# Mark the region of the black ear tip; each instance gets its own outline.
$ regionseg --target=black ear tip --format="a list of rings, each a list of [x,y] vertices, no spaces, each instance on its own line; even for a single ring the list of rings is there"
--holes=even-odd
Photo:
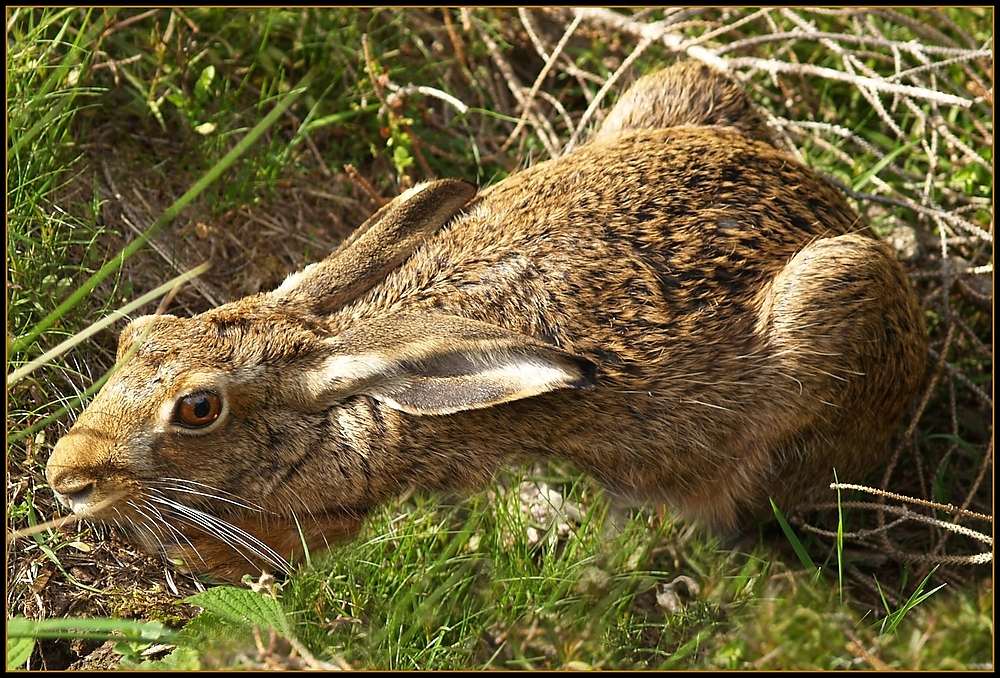
[[[595,388],[597,384],[598,368],[597,364],[587,358],[577,357],[574,361],[580,373],[580,377],[571,384],[572,387],[577,389],[588,390]]]
[[[448,178],[437,180],[431,183],[439,187],[446,187],[451,190],[470,199],[478,192],[478,185],[462,179]]]

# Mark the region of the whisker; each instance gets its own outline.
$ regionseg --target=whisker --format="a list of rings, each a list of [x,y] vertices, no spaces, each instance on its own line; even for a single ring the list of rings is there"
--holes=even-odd
[[[141,509],[138,504],[134,503],[130,500],[128,503],[149,522],[146,529],[155,528],[157,535],[161,554],[165,556],[167,549],[166,543],[168,540],[160,528],[159,523],[155,517],[151,516]],[[164,522],[164,526],[171,527]],[[152,508],[147,505],[146,508]]]
[[[189,515],[186,511],[181,511],[168,506],[168,511],[169,515],[173,516],[203,532],[218,539],[231,548],[249,563],[255,567],[258,565],[252,560],[241,550],[240,546],[232,542],[228,535],[212,529],[213,527],[211,521],[206,521],[198,517]],[[153,501],[163,504],[164,502],[155,498]],[[248,546],[245,548],[249,548],[256,556],[256,552]]]
[[[302,506],[306,512],[316,525],[320,525],[320,523],[309,506],[295,490],[290,487],[287,487],[286,490],[292,494],[295,498]]]
[[[146,481],[155,484],[165,484],[166,482],[177,483],[183,483],[193,485],[219,493],[230,497],[234,499],[251,505],[260,510],[264,511],[266,509],[244,497],[198,481],[187,479],[172,477],[165,477],[156,481]]]
[[[204,565],[208,566],[200,552],[194,545],[189,538],[172,525],[154,505],[147,499],[143,499],[143,504],[158,517],[161,523],[186,543]]]
[[[153,500],[177,510],[210,529],[214,526],[218,529],[228,532],[228,536],[239,542],[253,553],[283,572],[288,573],[292,570],[288,563],[270,547],[249,533],[219,517],[179,503],[169,499],[163,498]],[[218,533],[209,533],[218,536]],[[231,541],[226,542],[233,546]]]
[[[154,544],[157,548],[158,553],[165,553],[166,547],[162,540],[162,533],[158,534],[154,532],[151,526],[142,521],[133,520],[132,523],[139,529],[143,528],[152,536]],[[131,499],[125,502],[146,519],[152,522],[148,515],[139,508]]]
[[[124,519],[116,505],[113,509],[117,517],[112,519],[112,521],[116,527],[124,531],[128,532],[123,525],[119,522],[119,518]]]
[[[271,512],[258,507],[236,501],[217,495],[177,486],[167,485],[162,485],[162,489],[169,491],[173,491],[181,493],[206,497],[215,499],[248,510],[255,512]]]

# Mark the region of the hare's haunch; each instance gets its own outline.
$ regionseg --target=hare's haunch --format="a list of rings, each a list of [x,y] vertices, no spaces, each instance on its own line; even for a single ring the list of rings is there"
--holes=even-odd
[[[768,497],[787,510],[814,496],[834,477],[859,479],[884,460],[889,440],[923,373],[927,345],[921,315],[906,276],[887,246],[875,239],[836,189],[770,143],[767,129],[735,83],[704,67],[685,63],[644,77],[625,93],[591,141],[566,156],[528,168],[479,193],[461,180],[434,181],[409,190],[378,212],[327,259],[289,277],[279,288],[190,317],[148,316],[131,322],[120,335],[119,355],[139,341],[135,355],[105,386],[51,455],[46,473],[52,486],[73,510],[84,511],[117,493],[125,496],[99,515],[124,515],[159,534],[171,556],[181,555],[190,567],[233,578],[254,564],[272,568],[301,548],[299,528],[311,548],[353,536],[368,511],[408,487],[466,489],[482,486],[511,456],[554,456],[570,460],[621,499],[667,502],[682,514],[712,527],[733,528],[769,513]]]

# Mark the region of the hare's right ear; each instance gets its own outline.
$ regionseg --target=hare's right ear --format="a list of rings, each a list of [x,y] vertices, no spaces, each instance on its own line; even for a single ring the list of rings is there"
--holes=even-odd
[[[476,187],[466,182],[452,179],[443,179],[417,185],[401,194],[379,210],[363,224],[330,256],[289,277],[272,294],[280,298],[292,298],[319,313],[329,313],[364,294],[409,256],[426,237],[441,228],[471,200],[476,192]]]

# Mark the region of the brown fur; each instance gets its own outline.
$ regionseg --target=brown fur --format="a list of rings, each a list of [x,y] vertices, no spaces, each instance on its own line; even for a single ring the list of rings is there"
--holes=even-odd
[[[295,550],[294,510],[312,547],[352,536],[368,510],[409,487],[465,490],[483,485],[512,456],[554,456],[571,460],[623,500],[662,501],[711,527],[732,528],[769,513],[768,496],[787,510],[816,494],[833,478],[858,479],[885,459],[888,440],[923,374],[926,338],[918,306],[900,265],[829,184],[773,146],[744,94],[723,76],[688,63],[643,78],[624,95],[591,142],[564,157],[525,170],[482,192],[470,208],[459,182],[431,184],[420,200],[442,206],[428,228],[424,207],[387,229],[379,220],[405,206],[400,200],[327,259],[271,293],[251,296],[188,319],[161,317],[134,323],[122,333],[120,352],[143,335],[137,355],[109,382],[52,454],[48,470],[51,485],[67,494],[91,486],[88,503],[124,486],[137,504],[153,479],[172,477],[194,480],[260,504],[274,515],[229,514],[284,555]],[[222,392],[229,411],[205,434],[167,430],[157,423],[176,398],[206,386]],[[213,538],[182,527],[207,563],[201,564],[177,538],[167,551],[181,551],[191,566],[231,578],[243,567]],[[381,233],[420,233],[423,241],[400,266],[392,255],[374,267],[358,266]],[[343,279],[355,265],[363,281]],[[212,511],[228,508],[210,497]]]

